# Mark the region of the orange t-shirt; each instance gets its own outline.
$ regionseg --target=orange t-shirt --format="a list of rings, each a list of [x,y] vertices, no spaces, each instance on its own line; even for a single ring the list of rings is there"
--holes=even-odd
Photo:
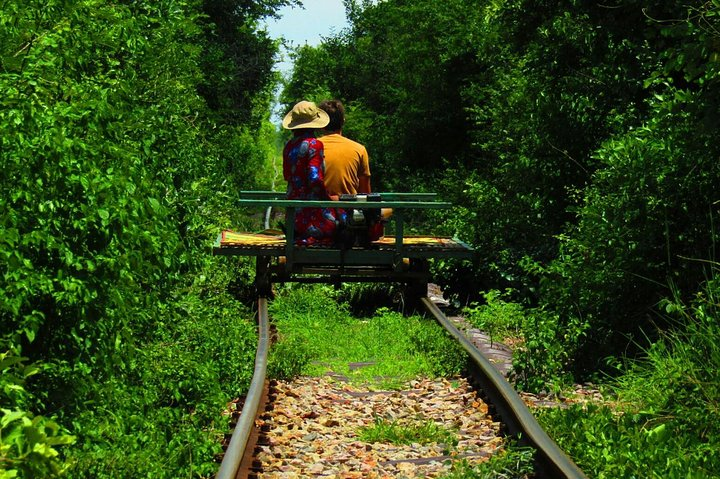
[[[359,177],[370,176],[369,160],[366,148],[361,144],[333,132],[320,138],[324,146],[325,162],[325,182],[326,188],[330,194],[358,194]]]

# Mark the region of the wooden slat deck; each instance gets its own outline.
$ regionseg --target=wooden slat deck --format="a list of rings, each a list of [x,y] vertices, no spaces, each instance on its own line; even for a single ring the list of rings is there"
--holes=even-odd
[[[217,238],[212,252],[217,255],[260,256],[280,257],[286,254],[287,246],[284,234],[274,231],[254,233],[239,232],[225,230]],[[402,252],[404,257],[413,258],[450,258],[471,259],[474,251],[466,244],[456,239],[445,237],[412,235],[403,237]],[[349,255],[355,256],[359,255],[364,258],[371,256],[385,257],[388,253],[392,254],[397,253],[395,237],[386,237],[372,243],[369,249],[356,247],[343,251],[337,248],[318,246],[303,247],[297,246],[293,248],[295,255],[306,256],[310,255],[319,258],[331,258],[342,252],[347,263]]]

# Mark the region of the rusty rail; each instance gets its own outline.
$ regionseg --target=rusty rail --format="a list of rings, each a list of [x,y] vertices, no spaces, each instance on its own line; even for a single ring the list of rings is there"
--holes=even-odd
[[[420,299],[425,307],[446,330],[461,344],[472,360],[472,364],[477,373],[475,375],[488,399],[493,405],[510,433],[519,437],[519,441],[536,449],[536,471],[539,477],[546,477],[556,479],[588,479],[584,473],[558,446],[541,427],[521,398],[512,386],[482,353],[468,340],[429,298],[425,297]]]
[[[255,420],[261,401],[265,384],[269,343],[269,325],[267,309],[267,299],[262,297],[258,299],[258,342],[255,365],[252,381],[246,397],[242,412],[232,434],[231,439],[224,456],[219,470],[215,477],[219,479],[233,479],[237,477],[240,466]]]
[[[536,449],[536,471],[537,477],[557,479],[588,479],[584,473],[557,445],[542,428],[515,390],[485,356],[467,339],[429,298],[424,297],[420,300],[427,310],[463,347],[469,356],[475,373],[475,377],[483,391],[496,410],[509,433],[518,437],[521,444],[529,445]],[[266,298],[259,298],[258,303],[259,338],[254,375],[243,408],[217,475],[215,479],[234,479],[242,476],[239,471],[253,430],[254,423],[265,387],[265,380],[269,342],[269,326]]]

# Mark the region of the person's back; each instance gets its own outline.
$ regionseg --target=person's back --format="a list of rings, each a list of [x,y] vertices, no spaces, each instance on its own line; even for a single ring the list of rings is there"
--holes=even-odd
[[[361,183],[369,183],[370,170],[367,151],[363,145],[347,138],[338,133],[332,133],[321,137],[325,150],[325,184],[329,192],[333,194],[346,194],[369,193],[369,186],[363,187]]]
[[[345,122],[344,108],[341,102],[337,100],[330,100],[320,103],[319,108],[328,114],[330,121],[324,129],[324,135],[320,138],[324,146],[325,160],[325,184],[328,191],[337,195],[349,194],[354,195],[371,193],[369,158],[366,148],[361,144],[342,136],[342,128]],[[379,208],[375,210],[356,210],[360,218],[359,222],[365,229],[360,238],[360,244],[366,246],[371,242],[381,238],[384,233],[384,224],[393,212],[387,208]]]
[[[324,134],[321,138],[325,149],[325,184],[330,194],[348,194],[371,193],[369,158],[366,148],[361,144],[342,136],[342,130],[345,120],[344,108],[341,102],[337,100],[329,100],[321,103],[319,107],[327,113],[330,118],[330,123],[324,128]]]

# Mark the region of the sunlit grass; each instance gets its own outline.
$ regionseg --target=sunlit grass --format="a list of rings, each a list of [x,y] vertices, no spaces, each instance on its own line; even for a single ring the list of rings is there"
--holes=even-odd
[[[516,446],[518,445],[511,443],[502,451],[493,455],[486,461],[479,464],[471,464],[465,460],[461,460],[453,462],[451,472],[441,476],[440,479],[526,479],[533,477],[534,467],[533,463],[535,451],[533,448]]]
[[[390,421],[376,416],[374,423],[370,426],[364,427],[359,430],[359,436],[362,441],[372,443],[378,442],[398,445],[423,444],[428,444],[433,443],[444,444],[448,450],[453,446],[457,445],[458,439],[455,431],[450,430],[439,425],[430,420],[420,420],[413,422],[402,424],[397,421]]]
[[[613,381],[617,400],[612,409],[604,405],[576,405],[563,409],[548,409],[539,413],[539,421],[589,475],[600,478],[633,477],[693,479],[720,477],[720,374],[720,323],[718,315],[720,303],[720,281],[715,276],[698,294],[695,302],[688,306],[678,301],[665,303],[666,312],[678,318],[676,329],[663,334],[660,340],[646,350],[645,359],[632,361],[623,373]]]
[[[275,357],[274,364],[285,363],[291,371],[283,371],[271,365],[271,372],[277,376],[286,377],[293,374],[320,375],[330,372],[343,375],[355,383],[364,383],[384,387],[398,387],[405,381],[419,377],[451,376],[460,372],[466,362],[464,352],[434,321],[417,316],[407,316],[382,308],[372,318],[357,318],[352,316],[347,307],[336,302],[332,288],[316,286],[288,288],[280,292],[272,304],[270,311],[281,341],[293,343],[294,347],[283,350],[283,358]],[[303,356],[302,362],[288,359],[289,355]],[[351,367],[354,363],[367,363],[361,367]]]

